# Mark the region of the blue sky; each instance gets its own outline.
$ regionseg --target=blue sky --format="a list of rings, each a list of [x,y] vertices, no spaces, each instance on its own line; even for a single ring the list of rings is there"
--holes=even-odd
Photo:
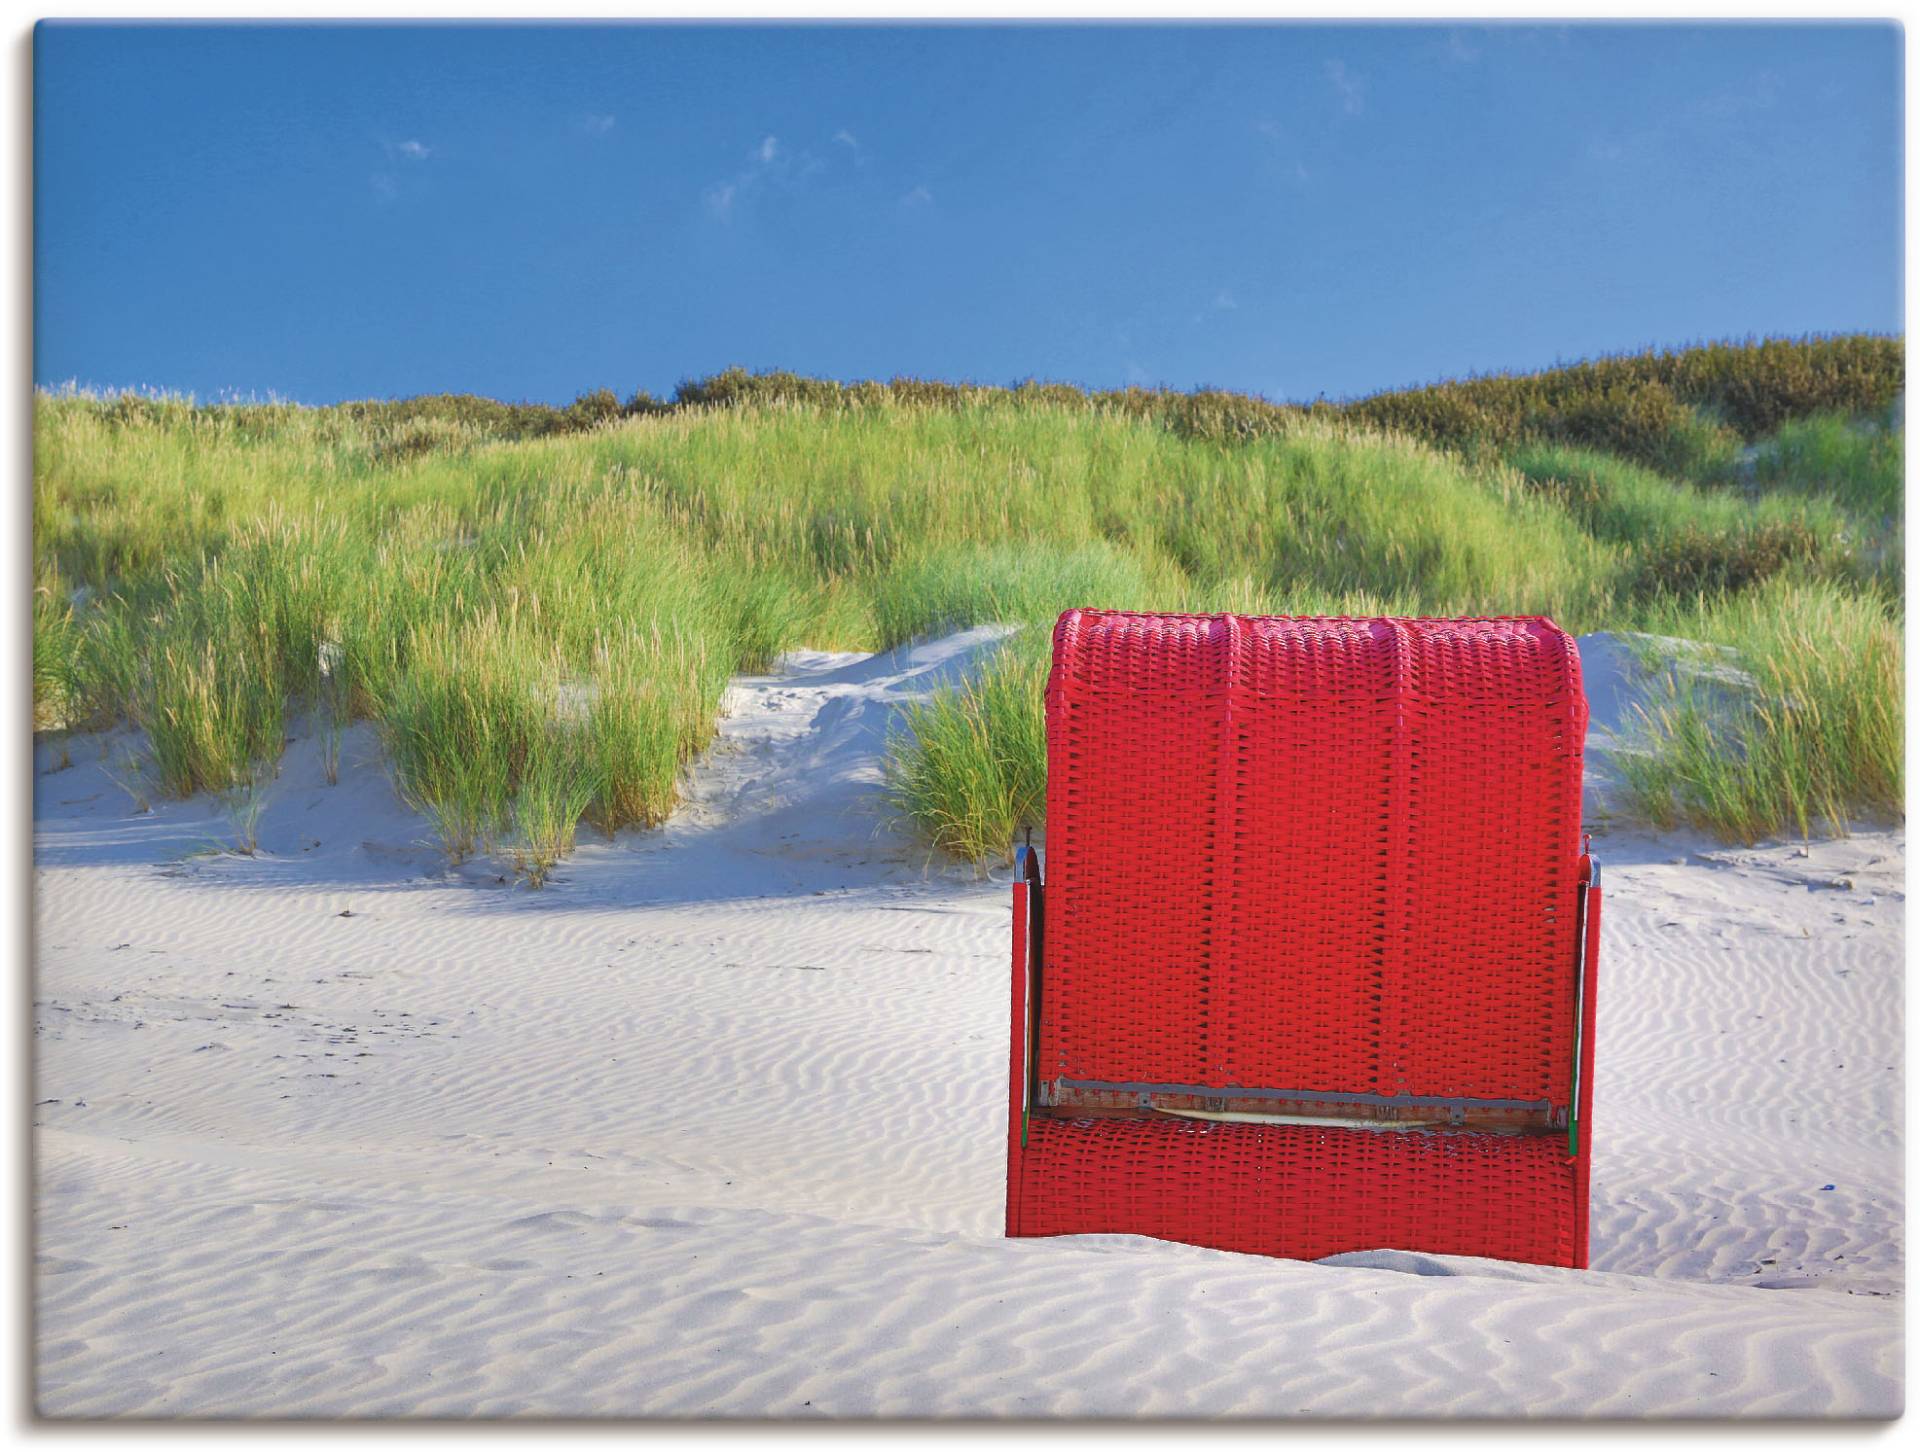
[[[36,380],[327,401],[451,390],[561,402],[590,387],[655,391],[735,363],[822,375],[1212,385],[1302,400],[1700,338],[1902,327],[1901,35],[1893,26],[774,28],[732,27],[144,28],[44,24],[35,31]]]

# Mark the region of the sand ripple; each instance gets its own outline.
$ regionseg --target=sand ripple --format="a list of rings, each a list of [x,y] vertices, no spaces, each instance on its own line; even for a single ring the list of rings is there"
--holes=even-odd
[[[724,739],[696,777],[689,809],[662,833],[588,842],[542,895],[503,885],[493,864],[449,873],[386,786],[363,734],[340,789],[322,787],[311,742],[290,752],[258,859],[194,856],[221,827],[205,802],[132,818],[94,758],[38,778],[37,1378],[40,1409],[56,1415],[1404,1416],[1411,1415],[1892,1415],[1901,1405],[1900,932],[1903,842],[1898,833],[1732,854],[1680,839],[1604,838],[1609,890],[1596,1121],[1593,1270],[1578,1273],[1381,1251],[1303,1265],[1109,1235],[1011,1243],[1001,1238],[1006,888],[926,864],[876,816],[877,749],[892,709],[993,648],[989,632],[887,658],[806,655],[786,675],[739,683]]]

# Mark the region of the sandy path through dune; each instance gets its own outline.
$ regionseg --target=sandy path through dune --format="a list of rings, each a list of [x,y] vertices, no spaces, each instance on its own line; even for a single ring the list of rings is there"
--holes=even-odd
[[[76,743],[70,768],[36,762],[38,1401],[45,1413],[161,1415],[1553,1415],[1894,1413],[1900,1406],[1901,834],[1745,851],[1611,833],[1596,1128],[1594,1270],[1576,1273],[1381,1252],[1293,1264],[1114,1236],[1010,1243],[1001,1238],[1006,886],[927,861],[877,811],[880,746],[898,704],[975,664],[996,636],[982,629],[881,658],[801,653],[777,676],[740,681],[685,809],[662,832],[586,840],[543,893],[512,886],[492,863],[446,871],[425,824],[397,804],[366,732],[349,736],[341,786],[324,785],[315,742],[290,748],[253,859],[210,852],[232,829],[204,799],[135,815],[112,777],[121,741]]]

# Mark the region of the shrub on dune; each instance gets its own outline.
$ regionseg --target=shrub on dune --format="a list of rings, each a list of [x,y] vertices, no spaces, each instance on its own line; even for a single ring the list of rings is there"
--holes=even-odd
[[[1840,414],[1823,414],[1786,422],[1775,437],[1755,451],[1754,479],[1763,487],[1813,497],[1831,497],[1870,520],[1899,520],[1904,510],[1904,437],[1897,424],[1875,419],[1852,420]]]
[[[1531,375],[1464,380],[1341,404],[1285,405],[1217,391],[1086,391],[1039,381],[998,388],[908,379],[852,384],[735,370],[684,385],[673,402],[587,393],[565,409],[450,396],[312,409],[132,395],[36,397],[34,664],[35,723],[50,730],[142,726],[160,788],[176,794],[236,789],[274,769],[289,722],[310,711],[331,740],[355,718],[378,724],[401,791],[433,819],[451,858],[498,845],[544,879],[584,819],[606,832],[658,824],[673,810],[685,764],[710,740],[729,674],[764,671],[795,646],[872,649],[987,621],[1023,627],[983,676],[912,710],[894,736],[888,773],[898,810],[940,846],[970,856],[999,854],[1044,810],[1039,689],[1050,621],[1069,605],[1297,613],[1547,613],[1577,632],[1607,626],[1698,630],[1775,663],[1784,699],[1819,702],[1820,730],[1801,714],[1736,739],[1675,716],[1643,801],[1733,830],[1817,820],[1888,799],[1887,725],[1901,710],[1882,646],[1898,636],[1900,434],[1848,421],[1865,408],[1885,412],[1903,384],[1899,340],[1837,337],[1631,355]],[[1866,664],[1843,679],[1820,651]],[[1732,441],[1763,440],[1730,463]]]
[[[935,848],[969,860],[1009,857],[1022,831],[1043,825],[1045,800],[1044,685],[1048,660],[1045,631],[1028,629],[973,679],[908,707],[889,755],[888,786],[890,799],[903,820]]]
[[[1729,646],[1751,681],[1751,689],[1734,700],[1673,679],[1666,699],[1647,715],[1649,755],[1624,759],[1637,813],[1663,826],[1685,821],[1745,842],[1781,832],[1843,831],[1858,816],[1897,816],[1904,803],[1902,630],[1898,615],[1877,600],[1849,593],[1834,582],[1785,577],[1756,592],[1676,608],[1657,624],[1667,633]]]

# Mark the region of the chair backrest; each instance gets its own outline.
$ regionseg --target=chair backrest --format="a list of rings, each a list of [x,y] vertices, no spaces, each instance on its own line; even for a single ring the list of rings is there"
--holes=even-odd
[[[1285,1097],[1416,1096],[1566,1108],[1573,1076],[1577,873],[1586,706],[1574,642],[1547,619],[1371,619],[1158,615],[1072,610],[1058,620],[1047,698],[1048,777],[1044,954],[1036,1069],[1042,1085],[1244,1089]]]

